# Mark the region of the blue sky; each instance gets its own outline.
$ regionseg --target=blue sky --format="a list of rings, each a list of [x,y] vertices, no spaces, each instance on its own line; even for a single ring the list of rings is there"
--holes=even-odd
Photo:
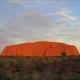
[[[80,1],[78,0],[0,0],[0,50],[1,50],[8,45],[12,45],[13,44],[27,42],[36,41],[40,41],[44,40],[53,41],[63,42],[76,45],[78,48],[79,50],[80,44]]]

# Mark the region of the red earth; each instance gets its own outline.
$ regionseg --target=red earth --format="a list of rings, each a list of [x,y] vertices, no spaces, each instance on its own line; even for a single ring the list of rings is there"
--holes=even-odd
[[[2,50],[1,56],[61,56],[61,53],[66,53],[66,55],[71,56],[75,56],[79,55],[79,53],[77,49],[74,45],[71,45],[59,42],[52,42],[44,41],[40,41],[40,42],[26,43],[19,44],[6,47],[3,51]]]

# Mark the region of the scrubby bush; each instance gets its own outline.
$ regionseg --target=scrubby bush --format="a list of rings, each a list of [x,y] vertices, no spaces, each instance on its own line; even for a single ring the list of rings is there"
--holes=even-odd
[[[80,80],[80,57],[71,57],[64,55],[60,56],[62,57],[0,57],[0,80]]]

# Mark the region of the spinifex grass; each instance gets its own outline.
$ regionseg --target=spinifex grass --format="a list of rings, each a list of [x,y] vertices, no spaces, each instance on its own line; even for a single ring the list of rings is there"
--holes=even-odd
[[[0,80],[80,80],[80,57],[78,56],[69,57],[67,56],[63,56],[59,57],[0,57]]]

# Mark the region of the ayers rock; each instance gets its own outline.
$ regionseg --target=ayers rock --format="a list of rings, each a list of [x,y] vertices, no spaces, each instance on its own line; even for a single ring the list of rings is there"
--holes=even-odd
[[[1,54],[1,56],[61,56],[61,53],[66,53],[66,55],[71,56],[75,56],[79,55],[79,53],[76,47],[72,45],[67,44],[58,42],[52,42],[44,41],[39,41],[41,42],[26,43],[19,44],[6,47]]]

